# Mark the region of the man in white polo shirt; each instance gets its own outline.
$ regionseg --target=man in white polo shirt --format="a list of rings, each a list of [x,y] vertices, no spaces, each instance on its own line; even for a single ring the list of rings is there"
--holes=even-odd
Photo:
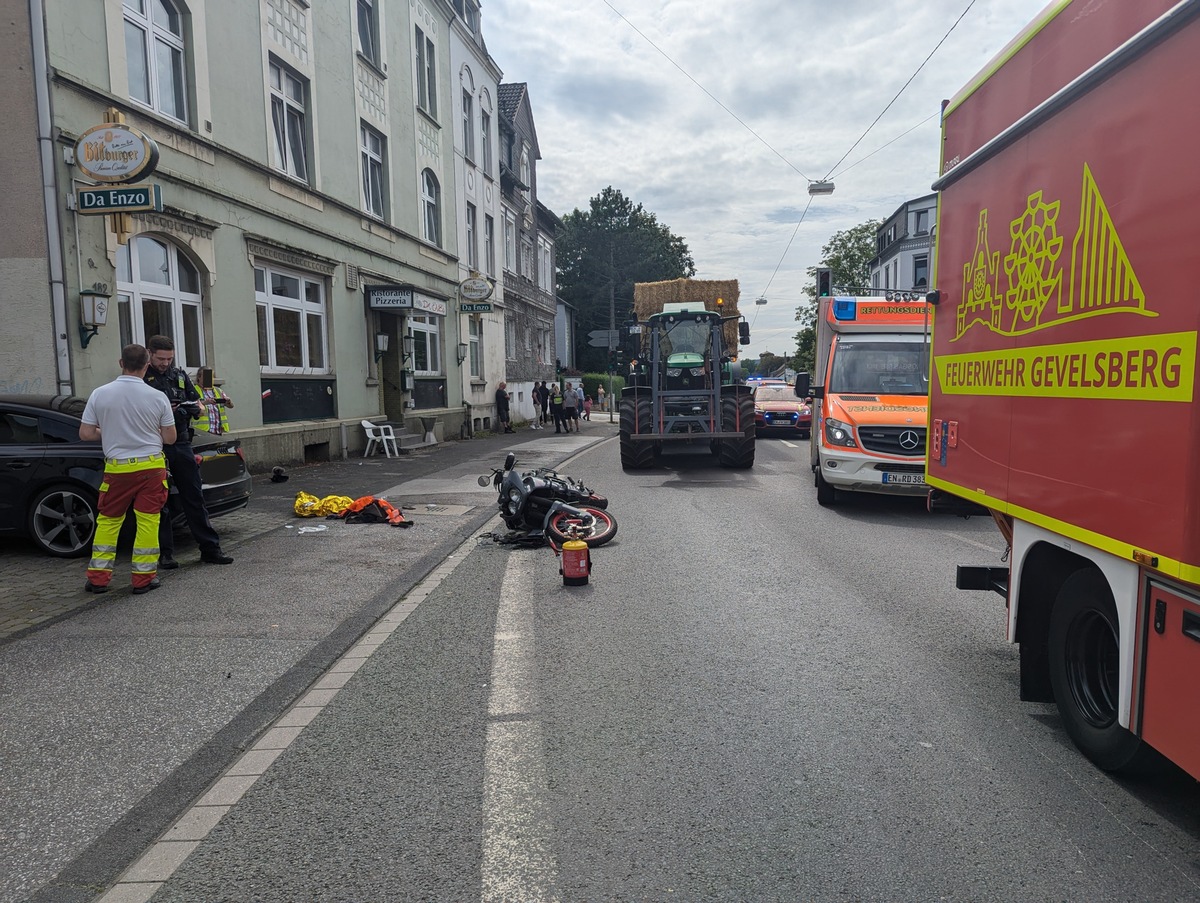
[[[166,395],[143,382],[150,358],[146,347],[132,343],[123,349],[120,363],[122,374],[112,382],[94,390],[87,401],[80,426],[80,438],[86,441],[100,440],[107,460],[99,498],[97,521],[85,590],[94,593],[107,592],[111,580],[120,529],[131,505],[136,515],[137,527],[132,556],[132,592],[137,595],[158,588],[157,567],[159,552],[158,534],[160,513],[167,500],[167,473],[162,444],[176,441],[175,419]]]

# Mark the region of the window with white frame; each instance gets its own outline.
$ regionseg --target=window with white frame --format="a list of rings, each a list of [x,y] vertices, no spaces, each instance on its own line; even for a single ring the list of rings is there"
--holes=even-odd
[[[914,233],[919,234],[925,233],[929,231],[929,227],[928,223],[929,217],[929,210],[917,210],[914,217],[915,223]]]
[[[466,255],[468,267],[473,271],[477,270],[478,266],[477,241],[477,211],[474,204],[467,203],[465,220],[466,234]]]
[[[469,359],[469,376],[478,378],[482,376],[482,339],[483,329],[481,315],[470,315],[468,319]]]
[[[475,139],[473,105],[473,99],[471,93],[464,88],[462,97],[463,154],[469,160],[474,160],[475,154]]]
[[[522,184],[521,192],[527,204],[530,202],[531,180],[531,176],[529,150],[527,146],[523,145],[521,153],[519,166],[520,180]]]
[[[522,238],[521,243],[521,268],[520,275],[532,281],[535,275],[534,264],[534,255],[532,242],[526,238]]]
[[[378,68],[381,62],[380,58],[378,0],[357,0],[357,29],[358,49],[362,56]]]
[[[539,235],[538,242],[538,284],[544,291],[551,291],[553,287],[553,282],[551,262],[552,258],[550,243],[544,238]]]
[[[551,330],[547,327],[543,327],[540,332],[540,336],[538,352],[538,364],[544,364],[549,362],[550,342]]]
[[[185,47],[183,17],[173,0],[123,0],[125,43],[130,98],[176,120],[187,122],[185,64]]]
[[[505,338],[506,360],[516,360],[517,339],[516,335],[516,325],[514,317],[510,314],[505,316]]]
[[[505,210],[504,219],[505,269],[511,272],[516,272],[516,229],[515,218],[511,212]]]
[[[386,142],[383,136],[365,124],[360,124],[360,142],[362,169],[363,201],[364,211],[383,219],[386,215],[386,181],[384,165],[386,157]]]
[[[441,247],[440,187],[435,175],[429,168],[422,171],[421,182],[421,202],[423,217],[423,235],[426,241]]]
[[[495,238],[494,219],[491,215],[485,214],[485,230],[484,235],[485,261],[486,271],[488,275],[495,277],[496,273]]]
[[[481,104],[480,127],[480,166],[484,173],[489,175],[493,173],[492,144],[490,139],[491,117],[488,112],[484,111]]]
[[[145,345],[150,336],[165,335],[175,343],[177,367],[192,368],[205,364],[200,272],[174,245],[164,240],[148,236],[136,236],[123,246],[118,246],[116,271],[118,319],[122,346],[134,343]]]
[[[441,318],[431,315],[425,316],[413,316],[408,318],[408,334],[413,337],[413,371],[415,375],[441,375],[441,347],[440,326]]]
[[[255,265],[254,270],[255,297],[260,370],[265,373],[308,374],[328,373],[327,346],[327,316],[324,281],[306,274],[272,266]]]
[[[435,120],[437,116],[436,91],[436,67],[434,43],[424,33],[420,27],[415,27],[417,106]]]
[[[270,75],[270,95],[273,136],[273,167],[298,179],[307,181],[309,176],[308,157],[308,126],[306,113],[308,93],[308,82],[272,58],[269,63]]]
[[[472,34],[478,33],[479,21],[479,10],[478,5],[472,0],[454,0],[453,4],[455,11],[463,20]]]

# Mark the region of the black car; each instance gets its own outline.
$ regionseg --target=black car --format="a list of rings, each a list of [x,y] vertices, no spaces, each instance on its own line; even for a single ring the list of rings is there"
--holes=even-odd
[[[89,552],[96,521],[98,492],[104,467],[104,456],[100,442],[84,442],[79,437],[80,418],[87,400],[72,396],[0,395],[0,535],[28,536],[45,553],[60,557],[81,557]],[[253,484],[238,440],[197,430],[193,443],[201,474],[206,507],[212,517],[247,506]],[[172,491],[172,521],[181,523],[182,515]]]

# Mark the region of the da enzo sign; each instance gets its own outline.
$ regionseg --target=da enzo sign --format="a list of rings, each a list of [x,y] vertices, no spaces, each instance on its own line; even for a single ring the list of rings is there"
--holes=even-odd
[[[154,184],[124,185],[118,187],[92,188],[79,189],[76,194],[76,211],[81,214],[94,215],[143,211],[162,210],[161,186]]]
[[[101,182],[115,183],[132,181],[155,171],[159,158],[159,149],[153,140],[136,128],[118,123],[106,123],[91,128],[84,132],[77,141],[74,149],[76,166],[87,176]]]

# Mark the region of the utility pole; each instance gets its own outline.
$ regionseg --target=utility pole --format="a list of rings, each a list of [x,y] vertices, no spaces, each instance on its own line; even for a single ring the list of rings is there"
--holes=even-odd
[[[613,245],[610,240],[610,297],[609,302],[610,316],[609,365],[609,387],[607,400],[609,409],[610,425],[613,421],[613,415],[616,404],[613,397],[614,383],[614,352],[617,342],[615,314],[615,275],[613,261]]]

